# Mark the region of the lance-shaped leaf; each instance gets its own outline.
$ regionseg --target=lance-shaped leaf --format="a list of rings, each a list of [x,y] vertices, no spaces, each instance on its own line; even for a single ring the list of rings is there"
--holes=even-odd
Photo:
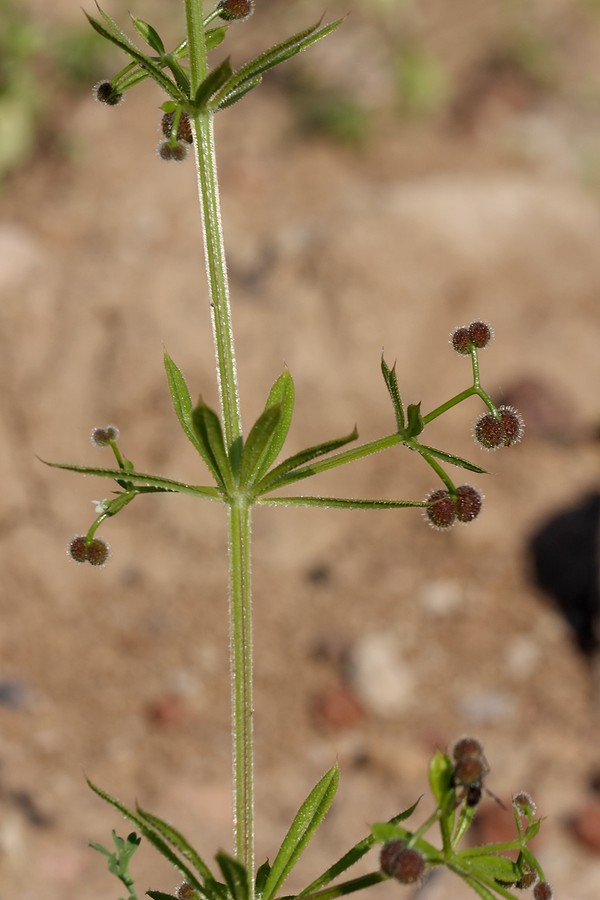
[[[124,472],[120,469],[111,469],[49,462],[40,458],[41,462],[50,467],[87,475],[92,475],[111,479],[115,481],[126,490],[135,490],[141,493],[152,492],[172,492],[204,497],[213,500],[223,500],[222,492],[217,488],[209,486],[192,485],[159,476],[133,471]]]
[[[255,890],[254,892],[256,897],[261,896],[264,890],[265,885],[271,869],[270,862],[267,860],[258,868],[255,879]]]
[[[405,436],[408,438],[413,438],[418,436],[423,430],[424,424],[420,409],[421,403],[416,404],[409,404],[407,411],[407,422],[405,432]]]
[[[358,438],[358,432],[356,426],[350,434],[316,445],[307,448],[289,457],[268,473],[257,486],[257,492],[264,493],[309,476],[313,473],[309,470],[302,470],[300,474],[293,471],[301,466],[342,447]]]
[[[256,78],[245,82],[229,93],[224,99],[220,101],[217,109],[222,110],[233,105],[244,97],[248,93],[262,83],[262,76],[257,76]]]
[[[148,23],[130,13],[131,20],[134,26],[140,35],[153,50],[161,56],[165,54],[166,50],[163,42],[156,30]]]
[[[210,896],[195,874],[173,851],[162,837],[144,821],[144,819],[119,801],[87,779],[86,779],[89,786],[96,794],[116,809],[127,819],[132,822],[141,833],[167,861],[171,863],[179,872],[202,896],[207,898]]]
[[[225,448],[221,423],[217,414],[201,400],[192,412],[192,421],[195,433],[203,448],[203,456],[218,484],[224,489],[231,490],[233,486],[233,476],[229,459]]]
[[[308,796],[298,811],[276,856],[265,885],[262,900],[271,900],[279,890],[329,809],[336,793],[339,781],[339,770],[336,764],[323,776]]]
[[[418,452],[425,457],[428,455],[438,458],[448,463],[472,472],[479,474],[488,474],[486,470],[467,460],[456,455],[416,442],[407,443],[406,446]]]
[[[199,85],[194,97],[194,105],[196,109],[200,110],[204,109],[210,99],[222,86],[231,76],[232,70],[230,59],[226,58],[215,68],[210,73]]]
[[[320,27],[320,22],[296,34],[259,55],[235,72],[229,80],[215,96],[211,103],[212,109],[216,108],[235,90],[245,83],[251,81],[269,69],[292,57],[335,30],[344,20],[340,19],[326,26]]]
[[[357,843],[338,860],[298,894],[298,898],[315,893],[340,875],[362,858],[374,845],[381,838],[372,833]],[[417,807],[419,799],[412,806],[393,817],[386,825],[394,827],[400,822],[410,817]],[[402,837],[407,836],[404,831]],[[373,825],[373,831],[377,827]]]
[[[245,489],[253,487],[265,467],[265,462],[269,457],[270,445],[281,418],[281,404],[267,406],[253,426],[243,448],[240,471],[240,485]]]
[[[99,8],[105,23],[110,22],[111,26],[104,25],[91,17],[88,13],[83,11],[91,26],[103,37],[117,46],[127,54],[143,68],[167,94],[179,102],[184,102],[188,99],[166,75],[154,61],[137,49],[112,19]]]
[[[396,363],[391,369],[387,363],[382,355],[381,362],[381,368],[385,383],[393,403],[398,432],[403,432],[405,428],[405,418],[403,405],[398,385],[396,373]]]
[[[430,760],[428,774],[430,787],[432,794],[438,805],[445,806],[449,795],[454,796],[453,780],[454,766],[449,756],[437,751]]]
[[[197,451],[209,466],[208,460],[204,458],[204,447],[196,435],[193,422],[193,406],[188,388],[182,373],[169,355],[164,353],[164,363],[173,406],[182,429]]]
[[[286,496],[284,497],[261,497],[255,501],[257,505],[268,506],[298,506],[366,510],[376,510],[410,508],[422,508],[428,504],[422,501],[376,499],[372,500],[366,499],[313,496]]]
[[[238,861],[223,851],[219,851],[215,857],[223,875],[226,884],[233,900],[249,900],[249,893],[248,874],[244,866]]]
[[[286,367],[281,375],[276,380],[271,389],[265,405],[265,412],[272,408],[279,407],[280,415],[267,446],[263,459],[256,472],[255,480],[262,478],[279,455],[287,437],[293,416],[295,397],[295,391],[293,379]]]
[[[493,879],[494,881],[503,882],[508,885],[518,881],[521,876],[519,868],[513,861],[503,856],[492,854],[483,854],[467,860],[463,860],[462,855],[458,852],[457,857],[460,865],[464,863],[469,872],[477,877],[489,879]]]
[[[213,875],[208,866],[189,842],[180,832],[171,825],[155,815],[137,805],[136,806],[136,811],[138,815],[180,852],[182,856],[192,864],[200,875],[206,881],[211,881],[215,880]]]

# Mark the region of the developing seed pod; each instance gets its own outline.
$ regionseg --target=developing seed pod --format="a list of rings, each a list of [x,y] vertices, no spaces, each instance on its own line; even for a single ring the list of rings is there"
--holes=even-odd
[[[527,816],[534,816],[536,812],[536,805],[529,793],[522,791],[514,795],[512,799],[512,806],[520,815]]]
[[[380,867],[382,871],[393,877],[396,860],[398,856],[405,848],[405,842],[401,840],[394,840],[383,845],[380,855]]]
[[[537,883],[534,888],[533,894],[534,900],[553,900],[554,894],[553,890],[549,883],[545,881],[542,881]]]
[[[455,503],[447,490],[443,489],[439,489],[429,494],[426,500],[430,505],[424,509],[424,515],[429,525],[436,530],[443,530],[450,527],[455,523],[457,512]]]
[[[178,140],[183,141],[189,144],[193,144],[193,138],[190,120],[186,112],[182,112],[180,117],[176,136]],[[170,139],[175,117],[175,112],[171,111],[164,114],[161,120],[161,129],[164,136]]]
[[[217,5],[220,18],[226,21],[231,21],[233,20],[242,21],[250,17],[254,10],[254,0],[221,0]]]
[[[186,146],[179,142],[171,145],[169,141],[162,141],[157,148],[157,154],[159,158],[168,161],[183,161],[186,157],[188,152]]]
[[[459,522],[464,523],[468,523],[474,520],[480,513],[482,506],[482,497],[471,485],[462,485],[457,488],[456,507],[456,515]]]
[[[115,88],[111,82],[106,79],[95,84],[93,88],[93,94],[96,100],[107,105],[112,106],[118,105],[123,99],[124,95]]]
[[[515,882],[515,887],[520,890],[527,890],[536,884],[538,877],[536,871],[526,864],[522,864],[522,873],[520,879]]]
[[[116,441],[118,440],[120,433],[118,428],[112,424],[103,428],[94,428],[90,434],[90,438],[93,444],[99,447],[104,447],[109,445],[111,440]]]
[[[494,450],[505,445],[506,437],[506,433],[501,419],[489,412],[481,415],[474,425],[473,432],[473,436],[476,442],[482,447],[488,450]]]
[[[450,342],[454,350],[460,354],[467,355],[470,353],[471,345],[471,339],[468,327],[463,326],[456,329],[451,335]]]
[[[396,858],[394,867],[393,876],[396,880],[402,884],[413,884],[420,881],[425,872],[426,866],[425,860],[422,854],[417,850],[413,848],[406,848],[401,850]]]
[[[88,550],[85,536],[79,535],[72,539],[67,548],[68,555],[76,562],[81,563],[85,563],[88,558]]]
[[[455,743],[452,749],[452,755],[455,761],[458,762],[468,757],[478,757],[482,759],[484,758],[484,753],[482,744],[476,739],[472,737],[463,737]]]
[[[87,547],[87,561],[94,566],[103,566],[107,562],[110,555],[110,550],[109,545],[100,539],[94,537]]]
[[[504,446],[510,447],[521,440],[523,436],[525,426],[523,418],[517,410],[509,406],[500,406],[498,410],[500,414],[500,418],[504,431]]]
[[[478,349],[483,349],[489,344],[493,337],[493,330],[486,322],[480,321],[475,321],[468,326],[468,331],[470,339],[475,347]]]

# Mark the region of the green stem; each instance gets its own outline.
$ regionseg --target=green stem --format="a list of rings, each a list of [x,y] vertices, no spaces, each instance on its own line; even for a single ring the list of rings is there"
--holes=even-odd
[[[237,858],[247,869],[250,885],[254,876],[252,689],[252,658],[250,556],[251,536],[249,505],[245,501],[233,499],[231,503],[228,520],[230,557],[229,562],[230,661],[231,669],[232,703],[234,841]],[[234,471],[238,470],[242,444],[242,432],[227,273],[222,228],[214,142],[212,113],[204,110],[192,115],[199,199],[202,217],[206,268],[211,304],[211,316],[217,368],[218,384],[226,446],[231,455]],[[185,0],[191,93],[192,98],[208,71],[201,0]]]
[[[253,769],[252,637],[251,580],[251,510],[246,502],[231,503],[229,514],[230,551],[230,646],[233,734],[233,757],[235,840],[237,857],[247,869],[250,886],[254,881]]]

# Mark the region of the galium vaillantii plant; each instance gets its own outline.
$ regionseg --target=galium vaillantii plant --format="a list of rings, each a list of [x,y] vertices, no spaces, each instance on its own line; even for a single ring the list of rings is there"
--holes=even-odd
[[[114,851],[93,843],[128,892],[128,900],[138,900],[129,862],[143,837],[173,865],[183,880],[173,895],[156,889],[146,892],[155,900],[274,900],[330,807],[339,783],[337,764],[325,773],[301,806],[272,862],[265,861],[255,871],[252,712],[251,515],[253,507],[294,505],[389,511],[406,507],[420,508],[428,524],[440,530],[476,519],[482,506],[481,494],[470,484],[454,484],[448,466],[483,475],[483,467],[422,441],[427,425],[470,397],[478,397],[486,407],[474,426],[475,441],[488,450],[513,445],[521,438],[524,424],[517,410],[496,405],[480,383],[479,355],[493,337],[489,324],[478,320],[455,330],[450,340],[453,350],[471,360],[471,386],[427,413],[419,403],[403,404],[394,366],[381,359],[382,378],[390,397],[393,427],[389,434],[360,445],[356,429],[286,456],[283,452],[294,410],[294,381],[286,368],[271,387],[262,413],[246,434],[242,427],[213,135],[214,114],[235,104],[261,83],[264,73],[334,32],[342,21],[313,24],[235,69],[229,58],[209,68],[208,54],[225,40],[230,24],[245,20],[253,11],[253,0],[221,0],[207,13],[201,0],[185,0],[186,38],[169,51],[154,26],[132,15],[132,26],[151,51],[142,51],[104,10],[88,20],[97,33],[123,51],[129,61],[114,77],[95,86],[97,100],[116,107],[127,91],[151,77],[163,93],[162,139],[157,152],[165,161],[180,161],[192,153],[196,167],[220,406],[218,413],[201,399],[194,403],[184,377],[174,361],[165,353],[166,376],[177,420],[211,475],[209,484],[190,484],[141,471],[121,452],[116,425],[93,429],[92,443],[112,450],[116,465],[108,468],[62,464],[56,467],[113,480],[117,488],[113,497],[97,503],[97,516],[86,533],[73,538],[67,551],[75,561],[101,567],[109,557],[108,545],[96,535],[99,527],[139,496],[148,493],[183,493],[224,505],[228,520],[233,770],[233,853],[218,851],[212,869],[178,829],[139,806],[132,810],[92,783],[92,789],[128,819],[136,830],[123,838],[113,832]],[[435,867],[448,867],[482,898],[515,897],[514,890],[533,887],[535,900],[550,900],[554,895],[529,844],[540,828],[532,799],[523,792],[512,798],[517,836],[510,841],[460,849],[461,843],[472,822],[489,770],[481,744],[475,738],[463,738],[447,753],[437,752],[430,763],[429,782],[436,809],[419,827],[408,829],[405,822],[416,811],[417,803],[388,822],[375,824],[369,834],[294,897],[331,900],[393,878],[402,884],[417,884]],[[315,475],[398,445],[418,453],[441,482],[424,500],[370,499],[286,494],[286,489]],[[383,846],[374,871],[348,880],[339,879],[377,844]],[[439,832],[438,846],[424,837],[434,826]]]

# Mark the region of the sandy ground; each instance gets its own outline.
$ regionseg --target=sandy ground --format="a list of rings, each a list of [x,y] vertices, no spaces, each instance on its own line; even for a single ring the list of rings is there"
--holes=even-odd
[[[276,77],[216,122],[244,421],[251,424],[284,363],[296,378],[297,404],[289,451],[358,428],[365,441],[390,431],[394,418],[379,370],[381,349],[396,366],[406,400],[430,409],[469,384],[468,364],[450,351],[446,338],[453,327],[480,317],[493,323],[497,339],[481,356],[482,381],[494,396],[512,398],[528,420],[526,440],[511,451],[486,455],[472,444],[471,427],[481,408],[471,400],[434,425],[427,440],[487,466],[492,475],[470,478],[485,494],[485,511],[475,524],[442,535],[426,527],[417,511],[366,513],[291,509],[257,511],[255,521],[257,853],[272,856],[298,803],[337,756],[343,769],[339,800],[289,889],[298,888],[366,832],[370,822],[388,817],[424,793],[428,756],[467,731],[483,739],[492,769],[488,784],[502,798],[527,788],[547,818],[537,849],[560,899],[598,900],[600,848],[588,849],[572,834],[571,821],[592,801],[588,783],[600,764],[598,706],[592,675],[562,620],[530,580],[527,539],[549,516],[598,487],[600,208],[597,186],[584,163],[598,153],[597,104],[580,99],[598,90],[596,19],[573,2],[537,4],[531,21],[559,49],[560,79],[551,91],[501,71],[476,88],[506,29],[500,3],[460,1],[453,17],[441,1],[401,12],[359,8],[330,42],[315,49],[310,76],[337,87],[357,80],[354,95],[372,112],[373,134],[356,148],[301,129],[289,84]],[[231,842],[225,531],[222,509],[181,497],[141,497],[101,532],[114,549],[110,565],[100,571],[68,562],[63,547],[93,520],[90,500],[106,495],[107,484],[47,469],[35,459],[110,464],[87,440],[91,427],[115,421],[121,429],[123,451],[140,469],[208,483],[171,410],[161,360],[165,347],[186,373],[192,392],[217,402],[192,164],[166,166],[155,157],[159,95],[146,85],[113,111],[91,103],[87,94],[72,102],[61,128],[70,154],[41,153],[4,185],[0,230],[2,472],[0,673],[9,696],[0,709],[0,900],[94,900],[120,895],[87,840],[110,841],[110,829],[125,827],[85,786],[83,772],[128,803],[137,800],[178,824],[208,857]],[[400,36],[410,26],[443,61],[456,102],[423,119],[406,120],[394,110],[381,42],[389,16]],[[313,483],[322,494],[420,498],[437,485],[425,465],[406,451],[392,451]],[[264,4],[269,38],[314,19],[316,4]],[[137,863],[138,888],[173,889],[177,877],[144,847]],[[232,38],[235,62],[266,43],[259,14]],[[489,800],[482,802],[481,835],[491,840],[511,819]],[[427,883],[422,897],[462,900],[468,890],[448,876]],[[38,7],[38,19],[81,14],[66,0],[52,12]],[[385,884],[378,896],[397,896],[400,889]]]

